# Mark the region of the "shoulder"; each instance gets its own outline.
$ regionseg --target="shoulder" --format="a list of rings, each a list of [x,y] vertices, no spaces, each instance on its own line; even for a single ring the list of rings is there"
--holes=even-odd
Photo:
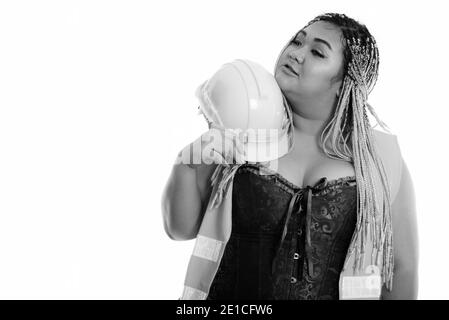
[[[371,131],[374,138],[378,143],[387,143],[391,144],[393,143],[397,143],[397,136],[394,134],[378,129],[371,128]]]
[[[376,129],[372,128],[372,135],[374,139],[375,149],[381,159],[383,165],[386,171],[387,177],[390,183],[391,201],[393,201],[398,193],[402,175],[403,160],[398,140],[397,135]]]
[[[401,160],[401,154],[397,135],[376,129],[371,129],[372,135],[374,139],[375,147],[382,157],[392,158],[391,160],[397,161]]]

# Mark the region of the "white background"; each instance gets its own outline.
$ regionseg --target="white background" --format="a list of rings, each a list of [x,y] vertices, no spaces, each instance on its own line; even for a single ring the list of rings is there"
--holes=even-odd
[[[316,15],[326,12],[342,12],[366,24],[377,40],[381,56],[379,80],[369,100],[380,116],[398,136],[404,158],[408,164],[415,185],[420,233],[420,299],[448,299],[449,293],[447,242],[449,221],[447,205],[448,193],[447,153],[448,105],[447,100],[448,52],[445,1],[339,1],[325,1],[166,1],[5,1],[0,3],[0,299],[177,299],[181,294],[186,267],[194,241],[174,242],[164,233],[161,215],[161,194],[177,152],[207,129],[203,118],[197,115],[196,87],[210,76],[224,63],[239,58],[255,60],[272,72],[278,54],[288,39]]]

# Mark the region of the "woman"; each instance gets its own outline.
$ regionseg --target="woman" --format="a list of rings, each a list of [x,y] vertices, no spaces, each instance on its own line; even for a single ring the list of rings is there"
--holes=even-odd
[[[197,276],[186,276],[186,284],[198,282],[197,289],[187,285],[183,296],[213,299],[338,299],[343,295],[351,296],[352,288],[344,289],[343,273],[348,262],[355,266],[376,265],[381,271],[382,299],[415,299],[417,295],[417,236],[413,186],[406,166],[402,159],[394,137],[372,129],[367,118],[366,108],[375,116],[380,125],[384,126],[366,101],[377,79],[379,57],[375,41],[365,26],[342,14],[325,14],[315,18],[296,34],[281,52],[275,67],[275,77],[291,111],[295,144],[293,149],[279,160],[276,173],[261,164],[238,164],[232,170],[217,172],[215,164],[181,165],[174,167],[163,197],[163,212],[166,231],[174,239],[191,239],[199,236],[188,270],[196,270]],[[224,187],[223,181],[231,181],[232,207],[232,232],[223,242],[217,241],[217,258],[209,259],[218,265],[209,272],[200,272],[201,267],[195,254],[201,246],[199,230],[209,223],[208,207],[209,197],[214,202]],[[390,144],[398,152],[388,158],[401,165],[395,167],[382,161],[382,144]],[[217,145],[213,148],[225,158],[232,151]],[[395,172],[400,172],[396,185],[391,181]],[[234,147],[241,151],[238,139]],[[212,129],[200,138],[211,134]],[[202,236],[201,241],[211,239]]]

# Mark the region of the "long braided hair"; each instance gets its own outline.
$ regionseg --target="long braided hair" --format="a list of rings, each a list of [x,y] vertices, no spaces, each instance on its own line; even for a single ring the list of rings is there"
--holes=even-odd
[[[378,78],[379,54],[375,39],[364,25],[342,14],[332,13],[328,13],[318,16],[309,22],[307,26],[318,21],[330,22],[341,29],[344,52],[344,75],[337,104],[333,115],[322,132],[320,141],[323,151],[331,158],[343,160],[353,163],[355,170],[357,185],[357,222],[352,241],[355,245],[350,247],[348,256],[355,251],[355,268],[362,269],[367,236],[373,242],[373,249],[371,257],[371,264],[382,265],[382,281],[390,291],[392,286],[394,263],[390,197],[389,184],[384,167],[376,149],[371,126],[367,114],[367,109],[375,118],[377,122],[384,130],[389,131],[387,126],[379,118],[373,109],[367,102],[368,95],[372,90]]]

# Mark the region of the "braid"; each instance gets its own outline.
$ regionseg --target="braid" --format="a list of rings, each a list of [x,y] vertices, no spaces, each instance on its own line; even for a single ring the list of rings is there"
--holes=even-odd
[[[343,14],[327,13],[317,17],[309,22],[307,26],[318,21],[326,21],[338,26],[342,32],[342,41],[344,45],[344,68],[345,72],[335,112],[321,134],[321,142],[323,150],[329,157],[347,161],[353,163],[355,169],[357,185],[357,218],[356,231],[353,236],[353,240],[356,245],[350,249],[349,255],[355,250],[356,268],[362,268],[367,236],[374,242],[374,249],[371,258],[372,265],[382,263],[382,280],[390,291],[392,286],[394,259],[393,252],[391,210],[389,184],[384,167],[376,149],[371,126],[368,117],[366,109],[374,116],[377,122],[384,130],[389,131],[387,127],[379,118],[367,101],[368,96],[377,82],[379,62],[379,52],[374,38],[365,26]]]

